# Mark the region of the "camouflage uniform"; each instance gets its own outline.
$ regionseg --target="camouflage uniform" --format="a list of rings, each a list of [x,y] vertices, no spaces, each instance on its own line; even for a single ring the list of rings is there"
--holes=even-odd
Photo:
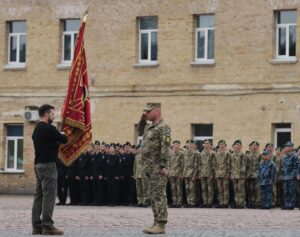
[[[171,143],[170,130],[169,126],[164,123],[162,119],[158,123],[146,126],[144,131],[142,149],[143,172],[148,185],[149,185],[149,190],[148,194],[154,216],[154,223],[161,225],[165,225],[167,222],[168,213],[167,212],[167,202],[166,193],[167,177],[163,176],[159,173],[162,168],[167,168],[168,161],[170,157],[170,151]]]
[[[213,162],[213,166],[215,171],[215,177],[217,181],[218,194],[219,200],[219,205],[226,206],[228,206],[229,202],[229,187],[230,167],[230,153],[228,152],[224,152],[218,151],[214,156]]]
[[[281,156],[273,155],[271,158],[271,160],[275,163],[276,169],[275,181],[273,184],[273,189],[272,187],[273,192],[273,196],[272,203],[273,206],[282,206],[283,204],[283,194],[281,177],[280,176],[281,172],[282,158]]]
[[[136,187],[138,204],[139,206],[142,205],[147,205],[148,203],[148,196],[146,192],[147,192],[147,187],[145,179],[143,176],[143,172],[142,155],[139,153],[138,155],[137,153],[134,161],[134,165],[133,172],[136,182]]]
[[[259,167],[259,169],[258,178],[261,191],[261,204],[262,208],[271,208],[272,204],[272,186],[274,182],[275,178],[276,168],[274,162],[271,160],[266,160],[262,161]]]
[[[190,150],[192,151],[186,151],[184,154],[184,166],[182,174],[182,176],[184,179],[185,186],[186,190],[187,201],[189,205],[196,205],[195,186],[195,181],[197,174],[197,170],[198,158],[200,153],[194,150]]]
[[[214,175],[214,171],[212,163],[215,155],[214,152],[210,151],[205,151],[203,150],[199,158],[198,163],[198,170],[199,176],[201,180],[202,195],[203,205],[211,207],[213,205],[214,197],[214,181],[213,179]]]
[[[250,154],[246,157],[248,157],[246,167],[246,178],[247,186],[246,184],[247,189],[248,203],[251,207],[256,206],[260,206],[261,201],[260,194],[260,188],[258,180],[258,172],[260,164],[261,160],[262,162],[262,156],[258,153],[260,152],[253,152],[255,153],[250,152]]]
[[[170,165],[169,176],[171,184],[172,196],[173,201],[173,205],[182,205],[182,179],[180,178],[182,174],[183,169],[184,155],[182,151],[177,151],[179,152],[173,152],[170,161]]]
[[[234,193],[236,205],[242,207],[245,205],[245,184],[246,164],[247,158],[246,154],[245,154],[241,152],[239,153],[233,152],[231,156],[231,161],[230,176],[233,181]]]
[[[298,160],[297,156],[295,152],[292,152],[285,154],[282,160],[281,177],[282,177],[284,194],[284,208],[289,209],[293,209],[295,205],[296,197],[296,178],[299,173]]]

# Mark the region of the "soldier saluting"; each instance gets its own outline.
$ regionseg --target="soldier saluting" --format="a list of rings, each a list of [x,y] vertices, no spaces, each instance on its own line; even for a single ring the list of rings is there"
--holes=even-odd
[[[148,194],[154,216],[154,223],[152,227],[144,229],[143,232],[149,234],[164,234],[168,216],[167,209],[167,205],[166,190],[168,169],[167,165],[170,157],[171,137],[170,135],[171,131],[169,126],[164,123],[161,117],[161,103],[148,103],[143,113],[141,124],[146,120],[153,122],[146,126],[144,130],[142,149],[143,170],[145,178],[149,188]]]

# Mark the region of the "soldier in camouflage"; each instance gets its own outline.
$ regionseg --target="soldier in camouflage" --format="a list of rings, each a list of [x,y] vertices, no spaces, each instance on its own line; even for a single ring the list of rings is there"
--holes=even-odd
[[[272,197],[273,195],[272,201],[272,205],[273,207],[278,206],[280,207],[283,206],[282,184],[280,175],[281,171],[282,154],[280,146],[275,149],[275,155],[274,153],[274,149],[273,144],[269,143],[267,143],[265,147],[265,149],[267,149],[270,151],[271,155],[271,159],[275,164],[276,168],[275,181],[273,184],[273,188],[272,189],[273,192]]]
[[[239,208],[244,208],[245,202],[245,185],[246,165],[247,158],[246,154],[241,151],[242,147],[242,144],[241,140],[236,140],[233,145],[234,150],[231,156],[231,160],[230,177],[232,179],[233,183],[234,193],[236,205],[232,207]]]
[[[247,189],[246,191],[248,198],[247,208],[259,208],[261,203],[260,192],[260,188],[258,180],[258,173],[260,162],[262,161],[262,157],[260,153],[259,152],[259,143],[256,141],[252,141],[249,145],[249,147],[250,153],[249,153],[247,162],[246,167],[246,180],[247,184],[246,185]]]
[[[282,207],[282,209],[289,210],[293,210],[295,205],[296,199],[296,180],[299,179],[299,164],[297,155],[293,150],[294,145],[290,142],[287,142],[283,147],[285,154],[282,159],[281,176],[283,182],[284,198],[284,207]]]
[[[184,154],[184,162],[182,176],[184,180],[186,192],[188,206],[186,207],[195,207],[196,205],[196,199],[195,186],[196,178],[198,173],[197,170],[199,157],[200,153],[196,151],[195,146],[195,141],[191,140],[186,141],[187,150]]]
[[[217,182],[217,186],[219,201],[219,206],[216,206],[222,208],[227,208],[229,203],[229,187],[230,167],[230,163],[231,159],[230,154],[226,149],[226,143],[223,139],[218,142],[218,150],[215,154],[213,161],[213,165],[215,172],[215,177]]]
[[[214,174],[213,159],[215,159],[215,155],[213,151],[211,151],[211,145],[210,140],[206,139],[204,140],[203,141],[203,145],[204,149],[201,153],[200,158],[198,161],[198,171],[200,179],[201,179],[202,197],[204,207],[210,208],[213,206],[214,196]]]
[[[148,103],[145,109],[142,118],[153,123],[146,125],[144,131],[142,149],[143,173],[149,187],[149,198],[154,216],[154,223],[152,227],[144,229],[143,232],[149,234],[165,234],[165,226],[167,222],[168,213],[167,212],[167,205],[166,190],[168,170],[167,164],[170,158],[171,138],[171,131],[169,126],[165,124],[161,118],[161,103]]]
[[[173,207],[181,207],[182,205],[182,177],[181,177],[183,169],[184,154],[183,153],[180,149],[180,141],[174,141],[173,144],[173,149],[170,161],[169,180],[170,178],[173,203]]]
[[[147,192],[147,184],[144,177],[143,176],[143,168],[141,151],[141,147],[137,147],[137,151],[136,156],[134,162],[133,174],[135,179],[138,205],[140,207],[144,207],[148,206],[148,196],[146,192]]]
[[[258,178],[261,191],[261,209],[270,209],[272,206],[272,187],[275,180],[276,167],[275,166],[274,162],[270,159],[271,155],[270,151],[267,149],[265,149],[262,154],[263,156],[263,160],[260,164],[259,167]]]

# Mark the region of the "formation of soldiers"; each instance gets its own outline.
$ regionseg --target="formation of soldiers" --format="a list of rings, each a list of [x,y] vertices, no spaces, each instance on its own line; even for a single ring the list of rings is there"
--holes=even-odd
[[[271,143],[266,144],[265,148],[261,154],[258,141],[250,142],[248,152],[242,152],[242,142],[237,139],[229,150],[224,140],[219,141],[217,147],[213,148],[209,140],[203,140],[203,151],[199,151],[194,140],[188,140],[183,148],[179,141],[174,141],[171,152],[171,158],[168,163],[169,168],[167,192],[169,207],[173,207],[238,208],[261,208],[268,209],[274,207],[282,207],[282,209],[291,209],[300,204],[300,188],[299,179],[300,169],[298,156],[300,160],[300,151],[293,148],[293,144],[289,142],[282,148],[274,148]],[[58,189],[59,205],[65,205],[69,189],[70,205],[133,205],[141,207],[149,206],[148,186],[143,175],[143,161],[141,147],[132,145],[128,142],[122,145],[118,144],[107,144],[96,141],[95,144],[91,144],[88,150],[83,154],[69,167],[64,167],[62,163],[58,162]]]
[[[58,205],[62,205],[66,204],[67,196],[69,192],[70,201],[67,205],[108,205],[112,206],[119,205],[132,205],[136,204],[136,192],[134,175],[133,170],[136,151],[136,147],[127,142],[124,144],[105,144],[95,140],[95,144],[91,143],[87,151],[84,153],[74,162],[66,168],[59,160],[57,165],[58,169],[58,195],[59,201]]]
[[[289,210],[294,209],[296,202],[296,189],[299,193],[299,181],[300,168],[298,159],[300,152],[295,151],[291,142],[286,143],[282,149],[276,148],[274,154],[274,148],[272,144],[267,144],[262,154],[259,151],[259,144],[256,140],[249,144],[249,149],[246,153],[242,152],[242,141],[236,140],[232,146],[232,150],[227,150],[225,140],[219,140],[217,147],[213,149],[209,140],[203,140],[203,149],[200,153],[197,149],[196,143],[192,140],[187,140],[185,147],[187,149],[181,149],[179,141],[173,141],[172,156],[170,163],[169,179],[170,181],[170,191],[173,203],[170,207],[183,207],[228,208],[260,208],[267,209],[278,206]],[[186,194],[186,203],[183,202],[183,198]],[[300,195],[298,195],[298,203]]]

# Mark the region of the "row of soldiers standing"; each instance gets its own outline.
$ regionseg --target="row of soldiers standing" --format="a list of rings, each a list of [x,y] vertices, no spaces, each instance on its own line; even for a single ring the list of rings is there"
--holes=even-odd
[[[105,144],[95,140],[95,144],[91,143],[87,151],[85,152],[74,162],[66,168],[59,160],[57,165],[58,169],[58,195],[59,201],[58,205],[65,205],[67,197],[69,191],[70,201],[69,205],[133,205],[137,202],[136,197],[135,181],[133,173],[133,169],[136,150],[134,146],[133,149],[128,141],[125,145],[115,144]]]
[[[260,184],[258,173],[260,164],[263,156],[259,152],[259,143],[255,141],[251,142],[247,153],[242,153],[242,144],[240,140],[236,140],[232,146],[232,152],[228,151],[224,140],[219,141],[217,148],[212,151],[210,140],[204,140],[202,153],[197,148],[196,143],[192,140],[187,140],[184,150],[180,146],[180,141],[173,141],[172,153],[169,165],[168,201],[171,207],[219,207],[224,208],[230,206],[234,208],[257,208],[261,206]],[[144,207],[149,205],[147,186],[143,176],[143,163],[140,147],[134,147],[128,142],[122,146],[118,144],[107,144],[96,141],[95,145],[91,144],[88,150],[84,153],[70,166],[66,167],[59,161],[58,166],[58,189],[59,205],[65,205],[68,192],[70,196],[70,205],[122,205],[137,204]],[[293,146],[287,146],[281,151],[278,147],[274,153],[272,144],[267,144],[265,148],[270,150],[272,160],[276,168],[274,178],[272,182],[272,207],[280,206],[286,209],[292,209],[295,204],[296,187],[299,182],[295,182],[295,178],[299,175],[299,170],[297,155],[292,152],[292,156],[297,157],[290,162],[284,162],[284,158],[288,153],[286,149]]]
[[[249,151],[246,153],[242,152],[242,143],[239,139],[233,143],[231,152],[228,151],[224,140],[219,141],[217,148],[213,151],[209,140],[204,140],[202,153],[198,151],[196,143],[192,140],[188,140],[185,146],[185,150],[181,149],[179,141],[173,141],[172,154],[169,163],[169,195],[168,199],[171,207],[204,207],[208,208],[212,207],[225,208],[229,207],[236,208],[260,208],[280,206],[284,209],[293,209],[296,201],[296,186],[300,184],[296,180],[299,176],[299,164],[297,155],[293,149],[293,144],[289,142],[285,144],[284,149],[276,148],[275,152],[272,144],[267,144],[263,153],[259,154],[259,144],[256,140],[249,144]],[[137,196],[139,205],[147,205],[147,185],[143,180],[142,171],[137,179]],[[135,170],[142,170],[142,158],[138,151],[136,158],[137,165]],[[264,156],[271,159],[273,171],[266,170],[266,164],[269,162],[263,163]],[[269,201],[271,196],[271,202],[269,205],[261,202],[267,198]],[[261,174],[265,172],[268,174]]]

